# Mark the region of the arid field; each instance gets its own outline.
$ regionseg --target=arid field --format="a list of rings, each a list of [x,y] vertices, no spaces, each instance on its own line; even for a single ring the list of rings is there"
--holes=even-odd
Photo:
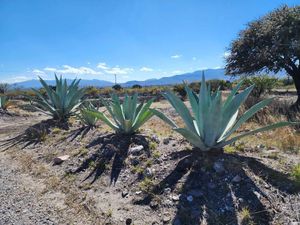
[[[1,140],[0,175],[0,220],[12,224],[132,224],[138,225],[151,224],[269,224],[298,224],[293,222],[300,221],[299,169],[300,157],[300,134],[295,127],[286,127],[246,137],[223,149],[225,154],[207,155],[196,150],[184,139],[176,133],[166,124],[156,117],[151,118],[135,135],[129,136],[116,134],[100,121],[94,129],[84,128],[76,117],[71,117],[66,124],[58,123],[41,113],[30,108],[27,102],[17,100],[10,109],[10,114],[0,115],[0,136]],[[259,126],[264,123],[287,119],[282,115],[274,115],[267,108],[240,128],[239,133]],[[179,124],[183,123],[168,102],[163,100],[154,103],[153,107],[159,109],[166,115],[174,117]],[[64,156],[62,161],[56,158]]]

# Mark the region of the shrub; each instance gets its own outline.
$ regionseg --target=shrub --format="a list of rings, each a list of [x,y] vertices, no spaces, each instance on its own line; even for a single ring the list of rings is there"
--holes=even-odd
[[[206,85],[204,76],[203,75],[201,89],[198,95],[187,86],[185,87],[192,110],[193,116],[184,103],[173,93],[169,91],[164,94],[164,96],[172,105],[183,120],[185,124],[185,128],[180,128],[170,119],[160,112],[152,108],[152,112],[157,116],[173,127],[173,129],[184,137],[194,146],[203,151],[219,150],[228,145],[245,136],[275,128],[295,124],[291,122],[281,122],[266,126],[252,131],[248,131],[238,135],[230,139],[229,138],[239,127],[261,109],[270,103],[273,99],[266,99],[253,106],[238,119],[237,118],[240,107],[252,91],[254,87],[253,85],[247,88],[239,94],[237,94],[242,84],[242,81],[234,88],[223,103],[221,93],[219,90],[212,93],[208,85]]]
[[[267,93],[271,91],[276,85],[278,81],[278,79],[267,75],[261,75],[252,77],[248,78],[245,78],[243,81],[244,85],[242,86],[247,87],[251,85],[255,85],[255,86],[251,94],[253,96],[257,98],[260,98],[262,95]]]
[[[44,96],[37,90],[33,89],[33,91],[36,95],[36,97],[27,96],[32,102],[34,107],[46,114],[51,115],[55,120],[64,121],[68,119],[72,115],[73,115],[78,108],[82,103],[82,98],[84,94],[84,89],[79,89],[79,84],[80,80],[74,79],[70,85],[68,85],[66,79],[63,80],[61,76],[59,80],[55,74],[56,86],[55,90],[48,85],[46,83],[42,78],[39,78],[41,83],[47,94]]]
[[[141,89],[142,87],[142,86],[138,84],[134,84],[132,87],[132,89]]]
[[[114,84],[116,85],[112,86],[113,89],[117,91],[119,91],[123,89],[121,85],[119,84]]]

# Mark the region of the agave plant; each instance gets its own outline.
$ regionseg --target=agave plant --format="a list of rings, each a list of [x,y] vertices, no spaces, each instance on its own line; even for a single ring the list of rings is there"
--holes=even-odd
[[[78,108],[82,104],[82,100],[84,93],[84,89],[80,89],[78,85],[79,85],[80,80],[74,79],[70,85],[68,85],[66,79],[63,80],[61,76],[59,80],[55,74],[56,85],[54,89],[46,83],[42,78],[39,78],[40,82],[45,90],[46,92],[46,96],[44,96],[37,90],[33,89],[33,90],[37,97],[29,97],[33,103],[33,106],[39,110],[51,116],[55,119],[60,121],[64,121],[72,115],[73,115]]]
[[[192,113],[190,111],[184,103],[173,93],[169,91],[163,94],[165,98],[169,101],[183,120],[185,124],[185,128],[180,128],[169,118],[162,113],[152,108],[153,113],[167,123],[172,126],[173,129],[184,137],[193,145],[203,151],[209,151],[215,149],[221,149],[225,146],[234,142],[240,138],[253,134],[284,126],[295,124],[292,122],[280,122],[240,134],[236,136],[232,137],[231,136],[238,128],[258,111],[269,104],[273,99],[266,99],[254,105],[239,118],[237,118],[240,107],[253,89],[254,85],[247,88],[243,91],[239,93],[238,92],[242,84],[242,81],[233,89],[225,101],[222,101],[221,91],[218,89],[215,93],[211,92],[210,85],[206,85],[204,76],[203,75],[200,90],[198,95],[190,89],[187,85],[185,86]]]
[[[11,104],[11,103],[8,98],[7,96],[0,96],[0,110],[4,111],[8,110],[7,109]]]
[[[132,96],[125,95],[124,103],[123,101],[122,105],[119,97],[115,94],[111,94],[112,102],[108,102],[103,99],[103,103],[106,108],[112,119],[112,120],[107,117],[104,112],[94,111],[90,111],[90,114],[95,116],[101,120],[118,133],[128,134],[132,134],[135,132],[146,122],[153,116],[153,112],[149,109],[154,99],[152,99],[145,103],[138,104],[138,97],[137,93]]]
[[[98,112],[98,110],[92,103],[88,102],[88,104],[80,109],[80,112],[77,116],[83,124],[84,124],[89,127],[94,127],[96,126],[96,122],[99,120],[98,116],[93,112]]]

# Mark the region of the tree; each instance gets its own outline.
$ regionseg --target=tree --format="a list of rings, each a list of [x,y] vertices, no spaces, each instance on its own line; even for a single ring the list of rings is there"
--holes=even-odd
[[[231,43],[230,49],[230,54],[226,59],[226,73],[235,75],[239,74],[252,75],[257,72],[275,72],[284,71],[292,77],[297,91],[298,98],[295,104],[300,110],[300,38],[300,6],[290,7],[285,5],[277,9],[263,17],[248,24],[246,29],[240,32],[238,38]]]

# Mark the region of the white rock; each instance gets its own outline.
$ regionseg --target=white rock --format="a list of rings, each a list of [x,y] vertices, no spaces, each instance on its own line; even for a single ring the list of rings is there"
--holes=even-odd
[[[60,156],[53,159],[53,163],[56,165],[60,164],[69,159],[70,156],[68,155],[62,155],[64,156]]]

